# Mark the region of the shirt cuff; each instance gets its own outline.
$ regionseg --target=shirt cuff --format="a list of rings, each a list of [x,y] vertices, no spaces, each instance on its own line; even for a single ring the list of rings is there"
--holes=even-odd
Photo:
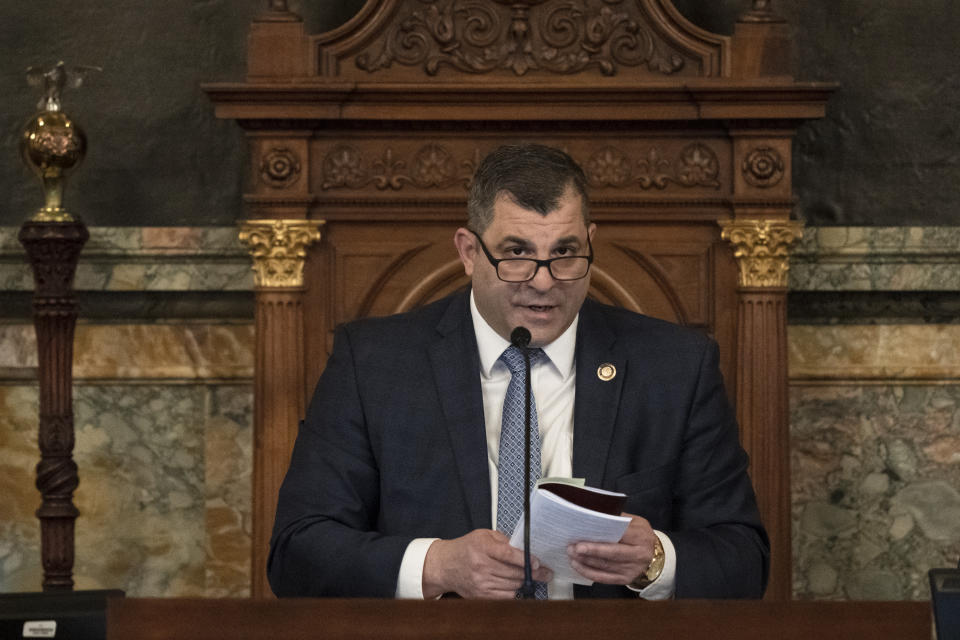
[[[437,538],[416,538],[409,543],[402,559],[399,571],[395,596],[399,599],[423,599],[422,582],[425,557],[430,546]]]
[[[637,593],[639,597],[648,600],[666,600],[672,598],[675,590],[676,558],[676,551],[668,536],[660,531],[654,530],[662,545],[664,552],[664,567],[659,576],[645,588],[641,589],[630,588]]]

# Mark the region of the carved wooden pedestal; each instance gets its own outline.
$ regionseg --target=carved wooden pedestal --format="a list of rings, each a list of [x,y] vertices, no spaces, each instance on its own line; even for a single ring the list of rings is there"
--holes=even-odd
[[[20,227],[19,239],[25,248],[34,273],[35,284],[34,303],[34,320],[38,349],[39,413],[39,444],[42,459],[37,467],[37,487],[42,495],[42,503],[36,514],[40,520],[44,591],[73,590],[72,570],[74,561],[74,526],[78,511],[71,500],[78,483],[77,466],[73,460],[74,432],[72,405],[72,364],[74,331],[77,309],[72,289],[75,270],[81,249],[90,235],[81,222],[30,222]]]

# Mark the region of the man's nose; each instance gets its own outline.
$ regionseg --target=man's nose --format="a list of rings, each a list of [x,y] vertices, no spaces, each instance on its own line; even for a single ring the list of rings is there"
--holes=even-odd
[[[533,278],[527,282],[528,285],[537,290],[544,291],[551,289],[556,282],[552,275],[548,266],[546,265],[538,265]]]

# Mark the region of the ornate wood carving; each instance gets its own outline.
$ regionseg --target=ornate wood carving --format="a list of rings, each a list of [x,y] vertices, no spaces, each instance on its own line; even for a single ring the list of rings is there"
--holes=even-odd
[[[249,248],[254,261],[253,267],[255,288],[281,288],[302,286],[304,265],[309,245],[319,240],[321,236],[319,228],[324,222],[313,222],[302,220],[252,220],[242,223],[239,240]]]
[[[73,278],[81,250],[90,235],[82,222],[30,222],[22,226],[19,235],[33,269],[35,286],[33,312],[38,349],[39,414],[39,441],[41,460],[37,467],[37,486],[42,496],[42,503],[36,514],[40,520],[42,565],[44,569],[43,591],[71,590],[73,586],[72,571],[74,560],[74,525],[79,513],[73,503],[73,493],[79,483],[77,466],[72,457],[74,442],[74,427],[72,405],[72,376],[73,342],[77,311],[73,290]]]
[[[720,221],[723,228],[722,237],[732,243],[735,249],[734,256],[738,260],[740,277],[739,283],[741,287],[785,288],[787,284],[789,265],[789,247],[802,237],[803,223],[786,220],[746,220]]]
[[[263,156],[260,167],[260,176],[264,183],[270,187],[279,189],[288,187],[299,179],[301,171],[299,156],[289,148],[283,147],[272,149]]]
[[[717,155],[707,144],[696,142],[684,147],[675,163],[666,158],[657,146],[651,146],[646,155],[635,160],[617,148],[608,146],[595,153],[582,165],[591,185],[598,187],[607,186],[620,188],[635,185],[645,190],[653,188],[664,191],[670,183],[685,187],[703,186],[720,189],[719,175],[720,171]]]
[[[633,4],[619,0],[604,0],[575,3],[566,1],[520,0],[491,5],[461,0],[420,0],[421,4],[387,31],[378,51],[370,48],[356,58],[356,66],[370,73],[389,68],[393,63],[411,66],[421,65],[427,75],[436,75],[441,65],[448,65],[460,71],[471,73],[487,73],[496,69],[507,69],[519,76],[536,69],[558,74],[571,74],[594,68],[607,76],[615,75],[621,67],[644,66],[653,73],[669,75],[683,68],[685,59],[670,49],[654,31],[640,21]]]
[[[774,186],[780,182],[784,175],[784,160],[777,150],[771,147],[764,146],[753,149],[745,158],[742,164],[742,172],[745,180],[754,187],[767,188]]]
[[[722,50],[724,38],[691,27],[665,0],[461,0],[372,0],[360,14],[366,20],[390,14],[390,24],[373,39],[365,36],[362,20],[354,33],[336,32],[318,39],[321,74],[360,79],[389,73],[407,75],[406,68],[426,77],[466,75],[502,75],[506,77],[584,75],[609,78],[629,72],[654,78],[721,75],[727,63]]]
[[[331,150],[323,159],[321,189],[326,190],[339,188],[360,189],[371,184],[380,190],[401,190],[407,183],[420,188],[444,188],[457,184],[469,187],[479,151],[475,150],[474,157],[457,162],[451,151],[439,144],[432,143],[419,148],[409,160],[396,155],[393,147],[387,147],[380,158],[369,161],[362,151],[351,145],[342,144]]]
[[[363,190],[371,186],[380,191],[399,191],[408,186],[420,189],[446,189],[456,186],[466,192],[469,188],[473,173],[483,154],[478,146],[469,149],[432,142],[413,150],[399,150],[393,146],[379,147],[372,150],[380,155],[372,160],[369,156],[372,145],[339,144],[327,151],[322,159],[320,188],[324,191],[345,190]],[[704,142],[693,142],[675,151],[676,143],[620,146],[597,144],[575,152],[568,149],[582,165],[590,186],[596,189],[630,189],[665,191],[672,185],[686,189],[700,187],[720,191],[722,175],[721,162],[716,151]],[[760,160],[751,160],[754,172],[766,170],[766,165]],[[781,160],[779,171],[782,178],[783,168]]]

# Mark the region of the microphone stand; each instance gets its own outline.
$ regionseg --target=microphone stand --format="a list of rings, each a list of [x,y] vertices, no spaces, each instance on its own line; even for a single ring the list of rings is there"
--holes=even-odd
[[[524,577],[523,584],[519,590],[519,594],[522,599],[535,599],[535,584],[532,578],[532,565],[530,555],[530,498],[531,488],[530,484],[531,461],[531,396],[530,359],[528,346],[531,336],[528,330],[523,327],[516,327],[511,334],[511,342],[522,351],[524,357],[525,371],[524,436]]]

